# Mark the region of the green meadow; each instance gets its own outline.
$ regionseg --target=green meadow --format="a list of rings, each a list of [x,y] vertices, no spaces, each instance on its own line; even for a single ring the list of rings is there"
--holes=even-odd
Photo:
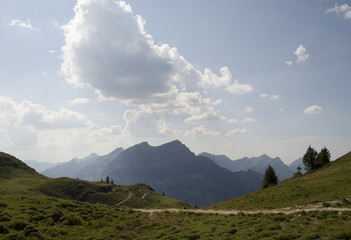
[[[240,210],[237,214],[203,213],[189,212],[189,207],[186,203],[157,194],[148,185],[140,184],[129,186],[122,186],[103,183],[93,183],[75,179],[64,178],[54,179],[46,178],[24,165],[18,160],[6,154],[0,154],[0,239],[187,239],[347,239],[351,239],[351,211],[342,210],[351,210],[350,200],[350,178],[351,154],[347,155],[320,170],[287,180],[273,187],[249,194],[241,198],[217,204],[209,208],[213,209]],[[246,209],[266,210],[287,207],[295,209],[296,205],[305,206],[318,203],[322,204],[324,210],[302,211],[291,213],[268,213],[259,212],[249,215]],[[165,209],[159,212],[140,212],[136,208],[155,209]],[[179,209],[175,211],[166,210],[170,208]]]

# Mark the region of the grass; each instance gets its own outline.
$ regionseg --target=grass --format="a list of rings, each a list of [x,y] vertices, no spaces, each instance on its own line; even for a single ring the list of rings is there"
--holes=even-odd
[[[283,240],[296,239],[351,239],[351,212],[324,211],[301,212],[290,214],[246,214],[242,212],[235,215],[223,215],[187,212],[180,210],[176,212],[143,213],[129,208],[163,208],[174,207],[185,208],[184,203],[158,195],[149,186],[142,184],[127,186],[120,186],[101,183],[91,183],[75,179],[62,178],[58,179],[50,179],[42,176],[23,166],[16,168],[12,166],[0,166],[0,239],[98,239],[229,239],[279,239]],[[349,160],[341,159],[321,171],[306,175],[302,177],[289,180],[280,185],[286,184],[295,180],[297,185],[303,188],[302,180],[314,186],[319,177],[324,176],[330,180],[337,181],[347,184],[344,173],[348,168]],[[344,193],[331,192],[331,197],[342,197],[349,191],[345,189]],[[300,202],[305,203],[315,199],[316,192]],[[264,201],[270,198],[268,189],[260,199]],[[124,204],[118,205],[114,203],[130,197]],[[260,204],[256,202],[247,202],[249,208],[253,208],[253,204]],[[276,197],[288,190],[284,186],[280,192]],[[273,206],[263,203],[262,208]],[[344,199],[343,204],[348,205],[349,201]],[[286,201],[280,200],[279,204],[284,205]],[[239,200],[242,205],[244,198]],[[225,207],[232,207],[231,203]],[[324,202],[326,206],[331,203]],[[290,183],[290,189],[294,184]],[[254,194],[263,194],[259,192]]]
[[[189,207],[186,203],[179,200],[173,199],[157,194],[150,186],[143,184],[137,184],[130,186],[115,185],[99,182],[90,182],[77,179],[63,178],[52,179],[39,174],[19,160],[10,155],[4,153],[0,153],[0,181],[1,185],[0,192],[2,194],[31,195],[38,196],[47,196],[65,199],[94,203],[101,203],[111,205],[115,205],[121,202],[130,195],[132,196],[120,206],[139,208],[182,208]]]
[[[326,202],[338,200],[341,203],[351,196],[351,152],[319,170],[312,172],[286,180],[275,186],[257,191],[246,195],[239,198],[216,204],[207,208],[214,209],[221,209],[225,210],[230,209],[244,210],[267,209],[283,208],[288,207],[293,207],[297,205],[302,205],[313,204],[319,202]],[[345,201],[343,205],[348,205]]]
[[[115,207],[104,204],[95,204],[44,196],[2,195],[0,199],[0,239],[7,239],[314,239],[346,239],[351,237],[351,212],[340,213],[336,212],[304,212],[287,215],[283,214],[256,214],[250,215],[242,213],[235,215],[201,214],[186,212],[163,212],[150,214],[140,212],[124,207]]]

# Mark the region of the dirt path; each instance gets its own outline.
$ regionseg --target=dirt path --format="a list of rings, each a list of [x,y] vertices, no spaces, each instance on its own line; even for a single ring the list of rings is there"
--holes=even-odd
[[[120,202],[116,204],[116,206],[120,206],[121,205],[130,199],[133,195],[133,193],[132,192],[128,192],[128,197],[123,200]]]
[[[304,211],[306,212],[317,211],[339,211],[337,212],[351,211],[351,208],[335,208],[331,207],[325,208],[311,207],[309,208],[294,208],[296,209],[290,208],[279,209],[265,210],[240,210],[242,211],[236,210],[216,210],[194,209],[135,209],[133,210],[149,213],[166,212],[164,211],[173,212],[185,212],[200,213],[211,214],[230,215],[234,214],[235,215],[239,213],[252,214],[256,214],[260,213],[267,214],[276,214],[280,213],[291,214]]]

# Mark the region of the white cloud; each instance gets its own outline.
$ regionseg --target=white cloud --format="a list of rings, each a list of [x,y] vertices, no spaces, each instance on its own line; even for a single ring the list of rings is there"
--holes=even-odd
[[[256,119],[251,118],[247,117],[242,120],[232,119],[230,119],[227,121],[230,123],[243,123],[252,122],[256,122]]]
[[[213,112],[209,112],[207,113],[196,115],[192,115],[184,120],[186,124],[187,123],[197,123],[206,121],[217,120],[221,118],[217,113]]]
[[[70,100],[70,105],[76,105],[89,103],[90,100],[86,98],[77,98],[73,99],[71,102]]]
[[[292,61],[288,60],[284,62],[286,63],[284,64],[288,64],[286,65],[290,66],[294,63]]]
[[[3,122],[6,118],[8,122],[12,122],[15,125],[25,125],[30,126],[35,129],[62,129],[77,128],[81,128],[93,125],[85,116],[79,113],[69,110],[65,108],[61,108],[57,111],[48,110],[43,107],[39,105],[26,100],[24,100],[20,103],[17,103],[10,98],[0,96],[0,108],[3,118]]]
[[[210,130],[206,128],[202,125],[200,125],[200,126],[192,128],[190,131],[186,131],[184,135],[187,137],[198,137],[215,136],[219,136],[220,134],[219,132],[215,132]]]
[[[351,6],[350,6],[346,3],[342,5],[335,4],[334,8],[330,8],[325,11],[325,13],[336,13],[339,17],[339,15],[343,15],[345,19],[351,19]]]
[[[304,112],[304,113],[309,114],[317,114],[322,112],[325,110],[320,106],[316,105],[312,105],[314,106],[311,106],[305,109]]]
[[[306,48],[301,44],[300,44],[297,49],[296,49],[294,53],[297,57],[297,62],[303,62],[307,61],[308,57],[309,59],[309,54],[307,52]]]
[[[277,100],[281,97],[278,95],[272,95],[270,99],[273,100]]]
[[[246,107],[245,110],[246,113],[250,113],[255,111],[254,108],[250,107]]]
[[[233,130],[228,132],[226,135],[226,136],[241,135],[245,135],[249,133],[248,129],[244,128],[237,128]]]
[[[268,97],[272,100],[276,100],[280,98],[280,96],[275,94],[274,94],[270,96],[268,94],[262,93],[260,95],[261,98],[267,98]]]
[[[226,91],[231,92],[229,93],[241,94],[245,94],[253,91],[253,89],[251,85],[249,84],[240,84],[238,80],[234,80],[234,83],[226,87]]]
[[[252,91],[252,87],[248,84],[241,84],[236,80],[232,81],[230,70],[226,67],[221,68],[219,77],[210,70],[205,68],[204,74],[198,70],[183,57],[178,52],[176,48],[171,48],[168,44],[156,45],[151,35],[147,33],[144,28],[145,21],[139,16],[133,14],[131,7],[123,1],[103,0],[78,0],[75,10],[75,17],[63,27],[65,35],[65,44],[62,48],[63,56],[63,62],[61,68],[68,82],[77,87],[88,86],[94,89],[104,99],[116,99],[128,104],[140,106],[149,104],[170,105],[177,99],[177,95],[185,91],[188,83],[192,81],[202,87],[209,86],[225,86],[228,92],[242,94]]]
[[[125,130],[124,128],[125,133],[131,136],[144,138],[147,137],[163,137],[171,135],[172,131],[169,127],[167,122],[168,114],[164,112],[148,112],[136,110],[128,110],[124,113],[123,118],[126,123]]]
[[[48,72],[46,71],[42,71],[41,73],[41,77],[44,79],[52,78],[51,77],[52,75]]]
[[[25,21],[24,21],[17,19],[13,19],[9,24],[9,26],[16,26],[21,28],[28,29],[34,31],[40,31],[39,29],[35,28],[31,25],[30,20],[28,19]]]
[[[0,96],[0,139],[5,140],[0,142],[0,149],[20,154],[19,157],[24,156],[27,158],[48,159],[55,161],[64,161],[72,158],[72,154],[80,154],[84,151],[87,155],[93,148],[95,152],[103,148],[103,153],[121,143],[125,140],[122,129],[119,125],[101,128],[91,121],[84,115],[65,108],[61,108],[55,111],[49,110],[40,105],[31,102],[27,100],[17,102],[8,97]]]
[[[201,82],[199,82],[199,85],[204,87],[209,86],[213,86],[217,87],[228,86],[231,84],[232,80],[232,75],[228,68],[226,67],[222,67],[220,70],[220,72],[221,76],[218,76],[211,71],[211,70],[206,68],[203,75]]]

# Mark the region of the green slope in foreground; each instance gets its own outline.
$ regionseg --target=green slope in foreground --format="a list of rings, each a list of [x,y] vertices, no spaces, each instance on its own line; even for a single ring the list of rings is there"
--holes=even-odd
[[[144,197],[146,193],[152,191],[145,185],[136,185],[123,188],[112,188],[110,192],[105,192],[111,185],[81,181],[64,178],[53,180],[45,177],[17,161],[13,161],[11,166],[3,164],[8,155],[0,154],[0,239],[38,239],[43,240],[60,239],[83,239],[87,240],[100,239],[187,239],[256,239],[351,239],[351,211],[326,211],[300,212],[288,214],[265,214],[261,213],[249,214],[243,212],[228,215],[188,212],[181,210],[174,212],[167,211],[147,213],[136,211],[131,208],[116,204],[119,200],[117,196],[130,197],[124,204],[139,207],[147,202],[147,207],[159,208],[162,204],[170,206],[174,200],[170,199],[166,200],[161,196],[154,194]],[[154,200],[143,203],[142,198]],[[107,204],[92,203],[98,200]],[[77,201],[78,199],[91,201]]]
[[[226,210],[231,209],[244,210],[267,209],[271,209],[291,207],[318,203],[322,203],[326,206],[334,202],[337,204],[347,203],[351,197],[351,152],[350,152],[319,170],[307,173],[301,176],[297,176],[286,180],[276,186],[260,190],[246,195],[242,197],[219,203],[209,207],[211,209],[219,209]]]
[[[99,203],[137,208],[182,208],[187,207],[187,204],[178,200],[165,197],[155,193],[153,189],[147,185],[143,184],[138,184],[130,186],[113,185],[99,182],[90,182],[77,179],[63,178],[52,179],[39,174],[21,161],[12,156],[5,153],[0,153],[0,194],[5,195],[22,195],[47,196],[70,200],[74,200],[93,203]]]

